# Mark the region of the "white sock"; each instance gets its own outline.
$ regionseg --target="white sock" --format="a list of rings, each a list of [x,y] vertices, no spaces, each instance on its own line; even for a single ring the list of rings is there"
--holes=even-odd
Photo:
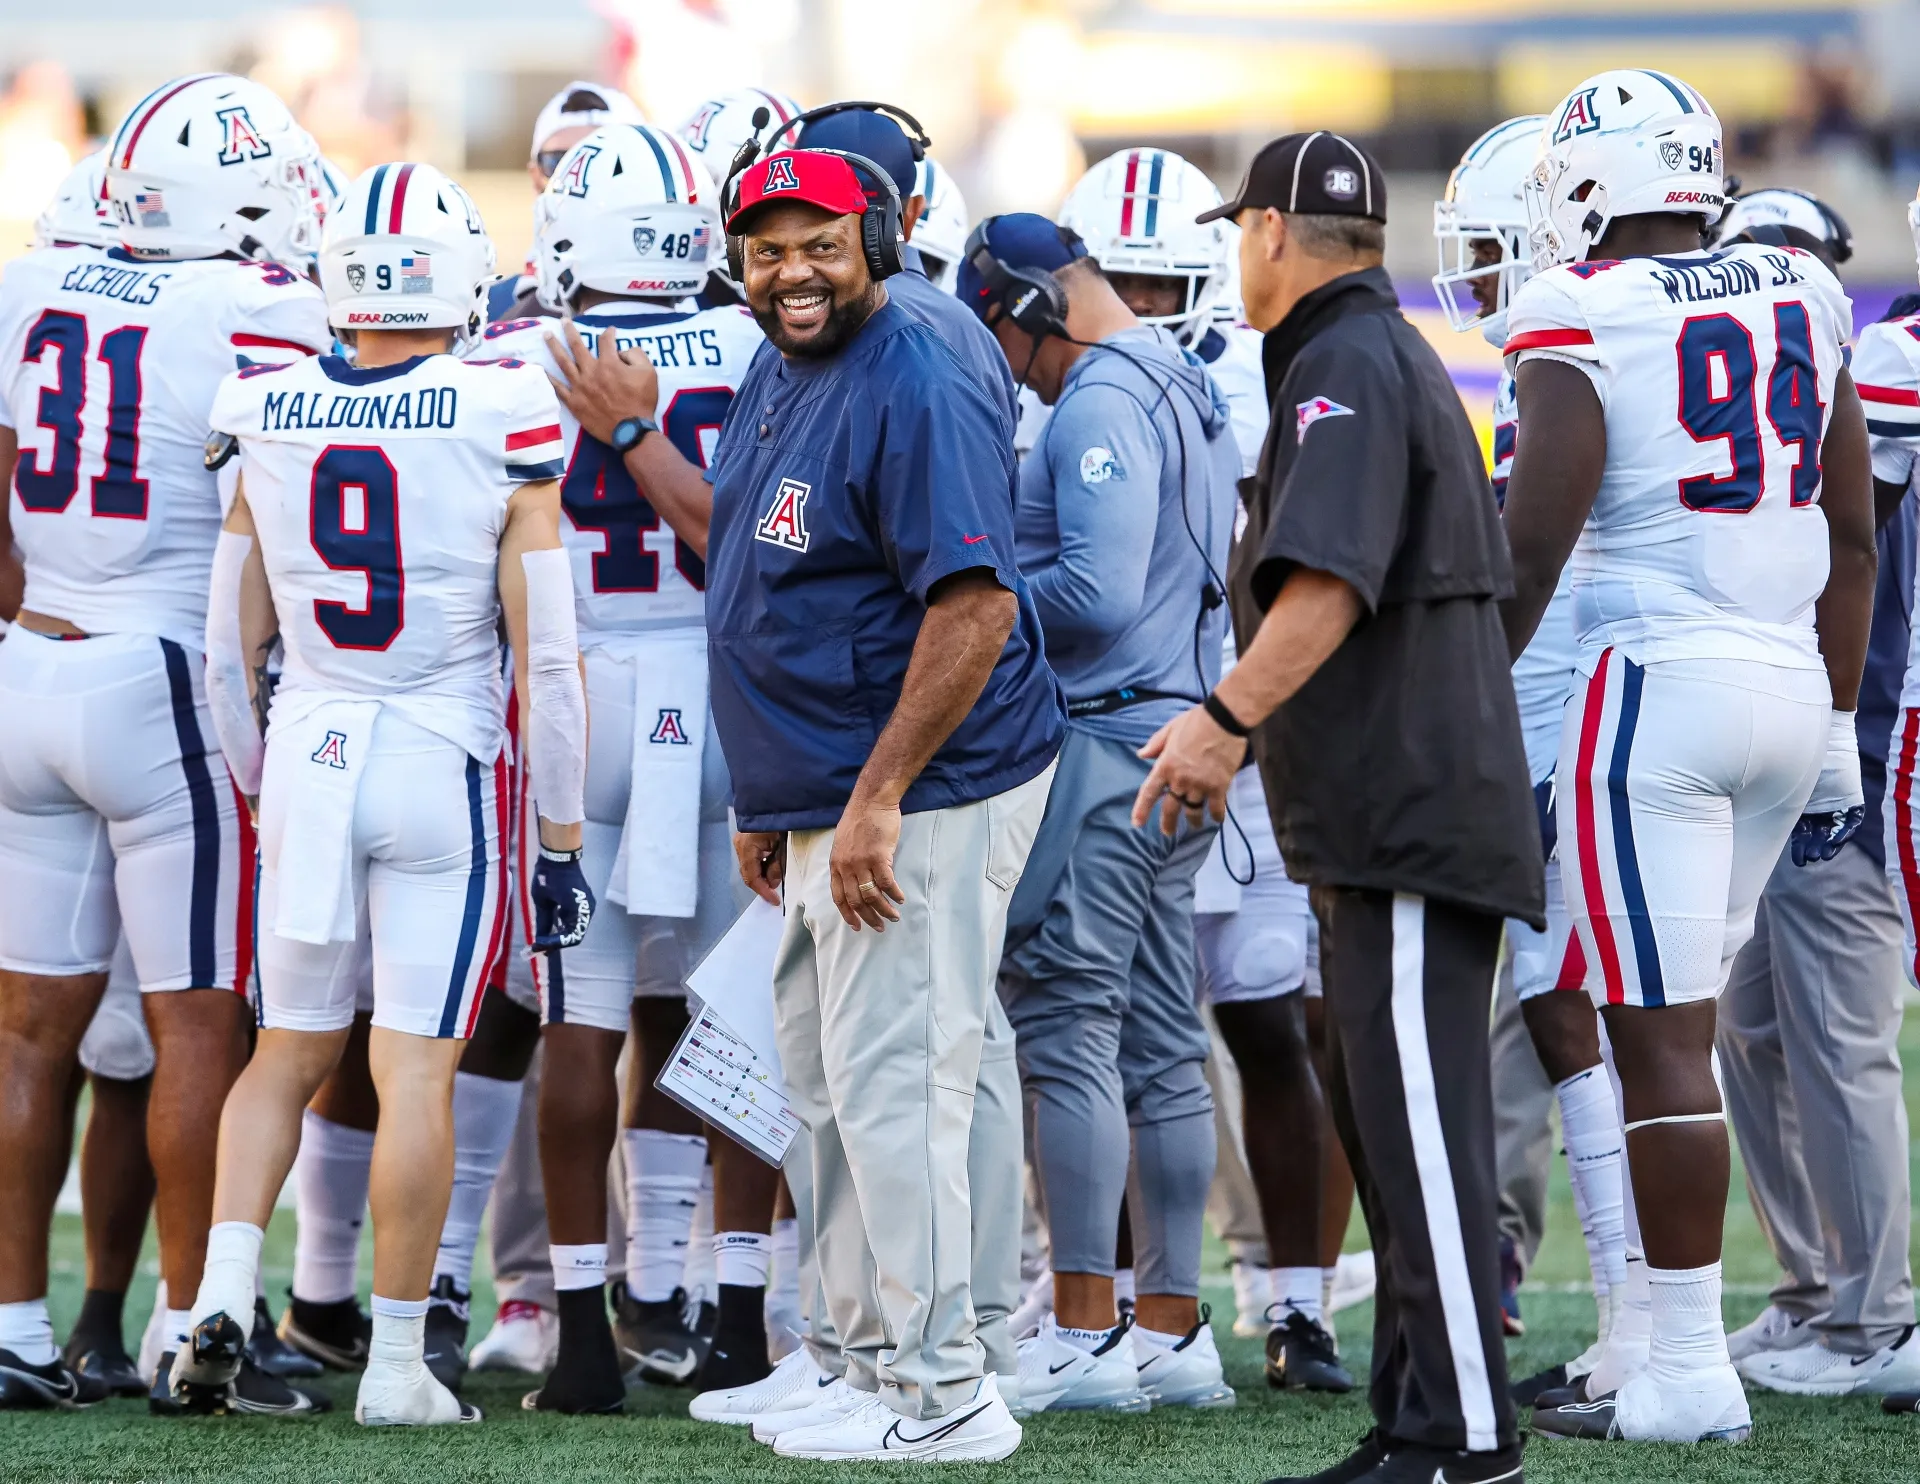
[[[251,1331],[259,1258],[264,1236],[262,1228],[249,1222],[229,1221],[214,1223],[209,1231],[202,1279],[191,1310],[189,1328],[215,1313],[224,1312],[245,1331]]]
[[[725,1286],[763,1287],[767,1285],[771,1243],[769,1235],[752,1232],[722,1232],[714,1235],[712,1242],[717,1284]]]
[[[1650,1289],[1651,1345],[1649,1371],[1667,1378],[1694,1376],[1707,1369],[1730,1363],[1721,1308],[1722,1266],[1719,1262],[1687,1270],[1646,1269]]]
[[[643,1302],[667,1301],[681,1284],[687,1260],[691,1227],[708,1154],[704,1137],[679,1135],[652,1129],[628,1129],[623,1132],[628,1188],[627,1281],[630,1297]]]
[[[1270,1269],[1273,1295],[1284,1320],[1286,1311],[1293,1310],[1317,1324],[1324,1321],[1326,1295],[1331,1283],[1330,1270],[1313,1267],[1283,1267]]]
[[[1096,1330],[1079,1329],[1056,1325],[1056,1333],[1059,1338],[1073,1346],[1087,1352],[1093,1352],[1106,1343],[1114,1332],[1112,1328]]]
[[[1116,1269],[1113,1278],[1113,1288],[1116,1305],[1137,1302],[1135,1271],[1132,1267]]]
[[[566,1291],[594,1287],[604,1283],[607,1263],[607,1243],[601,1242],[575,1245],[550,1245],[549,1251],[556,1291]]]
[[[1605,1295],[1625,1274],[1624,1179],[1624,1140],[1610,1082],[1603,1067],[1597,1064],[1556,1085],[1572,1192],[1587,1248],[1597,1297]]]
[[[38,1366],[50,1364],[57,1355],[45,1297],[0,1304],[0,1348],[10,1351],[26,1364]]]
[[[714,1181],[712,1166],[704,1168],[689,1230],[685,1266],[680,1280],[690,1298],[696,1301],[717,1302],[717,1280],[712,1239],[715,1234],[714,1213]]]
[[[429,1300],[404,1301],[385,1298],[375,1293],[371,1299],[372,1332],[369,1354],[369,1368],[378,1365],[407,1369],[424,1366],[424,1326]]]
[[[452,1103],[455,1139],[453,1184],[434,1268],[434,1277],[449,1276],[459,1291],[471,1291],[474,1255],[484,1214],[518,1121],[523,1084],[456,1071]]]
[[[334,1303],[356,1296],[360,1236],[365,1222],[374,1134],[326,1120],[309,1109],[303,1114],[301,1144],[294,1168],[297,1226],[292,1293],[302,1301],[319,1304]]]
[[[1321,1275],[1320,1298],[1322,1318],[1332,1312],[1332,1296],[1337,1276],[1337,1266],[1330,1266],[1319,1270]]]
[[[168,1308],[163,1324],[164,1333],[163,1352],[177,1352],[185,1346],[192,1324],[190,1310]]]

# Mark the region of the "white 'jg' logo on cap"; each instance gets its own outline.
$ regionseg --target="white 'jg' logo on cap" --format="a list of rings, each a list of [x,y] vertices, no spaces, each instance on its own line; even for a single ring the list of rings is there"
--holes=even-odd
[[[1358,173],[1352,167],[1334,166],[1327,170],[1323,178],[1323,185],[1327,194],[1339,200],[1351,200],[1359,194],[1361,183]]]

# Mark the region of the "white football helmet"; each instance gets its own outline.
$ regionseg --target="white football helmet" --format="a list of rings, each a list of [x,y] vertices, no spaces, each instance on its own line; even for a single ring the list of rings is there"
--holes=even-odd
[[[702,103],[672,132],[698,156],[714,183],[725,184],[735,155],[750,137],[764,142],[770,132],[803,113],[800,104],[788,95],[765,89],[749,88],[730,92]],[[763,108],[768,112],[768,122],[756,131],[753,122],[756,111]]]
[[[1473,284],[1491,277],[1498,283],[1494,314],[1503,314],[1513,293],[1532,271],[1527,214],[1521,191],[1538,149],[1542,118],[1536,115],[1512,118],[1487,131],[1467,150],[1449,178],[1444,198],[1434,206],[1434,234],[1437,240],[1438,271],[1431,280],[1452,328],[1461,332],[1487,316],[1471,289]],[[1494,241],[1501,251],[1494,263],[1478,263],[1474,245],[1483,241]]]
[[[1915,200],[1909,203],[1907,210],[1907,218],[1912,239],[1915,247],[1916,259],[1920,261],[1920,192],[1917,191]]]
[[[106,153],[104,149],[93,152],[75,164],[62,181],[53,198],[34,222],[34,241],[37,248],[69,243],[105,247],[117,246],[120,240],[103,198]]]
[[[600,128],[571,147],[536,202],[531,256],[540,302],[560,311],[582,286],[626,297],[678,300],[700,292],[723,242],[716,187],[697,157],[671,132],[649,125],[609,125]]]
[[[1531,252],[1536,269],[1584,260],[1615,217],[1656,213],[1691,214],[1716,222],[1725,208],[1722,132],[1716,113],[1697,90],[1669,75],[1639,68],[1601,72],[1577,86],[1543,122],[1539,153],[1523,192],[1528,215]]]
[[[1176,154],[1159,149],[1139,148],[1120,151],[1090,168],[1069,193],[1061,208],[1059,222],[1077,233],[1105,272],[1182,278],[1187,284],[1183,309],[1169,316],[1141,316],[1142,322],[1166,326],[1183,345],[1201,332],[1229,282],[1234,247],[1229,227],[1222,222],[1196,223],[1194,217],[1221,202],[1220,192],[1203,172]]]
[[[372,167],[353,180],[329,221],[319,261],[320,283],[327,300],[329,323],[338,330],[454,328],[459,350],[485,323],[486,293],[495,276],[495,250],[476,206],[463,188],[430,164],[394,162]]]
[[[913,232],[912,245],[921,253],[929,280],[945,291],[953,292],[971,223],[964,198],[949,172],[937,165],[930,156],[917,163],[916,193],[924,197],[926,204]]]
[[[1803,232],[1826,247],[1837,264],[1848,261],[1852,254],[1851,234],[1844,221],[1826,204],[1810,194],[1790,188],[1762,188],[1733,199],[1717,227],[1715,242],[1728,242],[1757,228],[1791,228]],[[1754,240],[1780,242],[1781,234],[1775,232]]]
[[[152,92],[132,109],[113,136],[107,149],[106,191],[121,243],[134,256],[159,260],[210,257],[229,253],[306,268],[319,248],[326,211],[318,147],[273,91],[245,78],[215,72],[177,79]]]

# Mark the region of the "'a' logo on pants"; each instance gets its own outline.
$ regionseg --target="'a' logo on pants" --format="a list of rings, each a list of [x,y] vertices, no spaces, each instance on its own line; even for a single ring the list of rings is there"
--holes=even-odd
[[[312,761],[334,768],[343,770],[348,766],[344,757],[344,747],[347,739],[345,734],[334,730],[328,730],[320,747],[311,756]]]
[[[659,744],[688,745],[690,740],[684,729],[681,718],[681,707],[664,707],[659,710],[657,723],[649,738],[650,743]]]
[[[771,506],[756,528],[756,539],[803,553],[808,549],[809,536],[804,517],[804,507],[810,492],[810,484],[789,478],[781,481]]]

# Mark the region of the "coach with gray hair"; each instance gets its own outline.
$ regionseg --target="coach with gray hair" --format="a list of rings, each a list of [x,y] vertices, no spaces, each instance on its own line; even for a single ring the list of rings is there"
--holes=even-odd
[[[1378,1425],[1355,1454],[1316,1480],[1516,1481],[1521,1465],[1502,1349],[1487,1024],[1502,918],[1544,923],[1543,861],[1498,603],[1513,591],[1509,558],[1478,440],[1439,357],[1402,315],[1382,261],[1385,191],[1376,163],[1350,141],[1323,131],[1284,137],[1260,150],[1235,198],[1201,217],[1233,215],[1241,227],[1242,288],[1249,322],[1266,331],[1262,358],[1274,412],[1228,577],[1240,659],[1203,703],[1165,725],[1144,750],[1156,763],[1134,806],[1136,820],[1158,811],[1165,830],[1209,807],[1217,816],[1251,739],[1288,873],[1309,884],[1320,928],[1332,1105],[1366,1213],[1379,1275],[1370,1402]]]

